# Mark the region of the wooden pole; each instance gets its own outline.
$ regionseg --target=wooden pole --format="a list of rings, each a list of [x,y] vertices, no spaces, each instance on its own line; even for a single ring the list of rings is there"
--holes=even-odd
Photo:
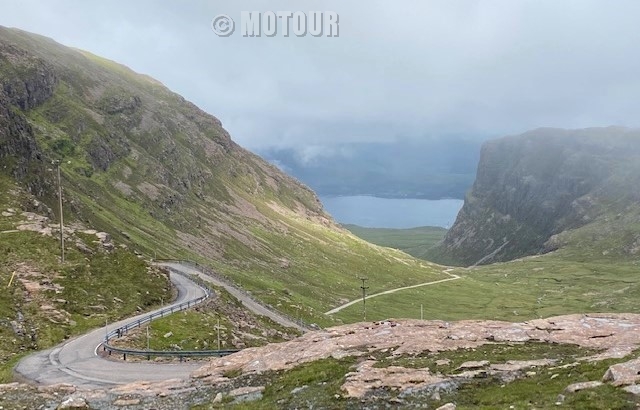
[[[15,277],[16,273],[16,271],[13,271],[12,275],[8,284],[7,287],[8,288],[10,287]]]
[[[220,320],[218,317],[217,322],[217,342],[218,350],[221,350],[221,346],[220,331]]]
[[[369,279],[362,277],[364,278],[359,278],[362,280],[362,284],[361,289],[362,289],[363,307],[363,321],[366,321],[366,291],[368,288],[369,287],[365,286],[365,282]]]
[[[58,192],[59,202],[60,224],[60,236],[61,258],[61,263],[65,263],[64,235],[64,231],[63,210],[63,204],[62,193],[61,178],[60,163],[58,160],[57,165]]]

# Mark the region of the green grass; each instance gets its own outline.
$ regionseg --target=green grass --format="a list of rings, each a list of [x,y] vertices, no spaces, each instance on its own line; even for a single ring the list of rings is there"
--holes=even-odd
[[[149,347],[153,350],[218,350],[218,334],[217,327],[220,323],[220,333],[221,349],[228,349],[261,346],[270,343],[277,343],[296,336],[300,333],[283,327],[263,316],[254,314],[247,310],[245,306],[222,288],[215,288],[215,295],[208,301],[194,309],[177,313],[160,319],[154,320],[149,327]],[[113,343],[117,346],[143,350],[147,348],[147,326],[129,332],[126,339],[117,340]]]
[[[601,380],[604,374],[610,365],[620,362],[620,358],[596,362],[584,362],[577,366],[564,369],[547,369],[537,370],[535,375],[507,383],[494,378],[476,379],[471,383],[463,385],[456,392],[442,395],[442,402],[452,401],[456,403],[459,409],[489,409],[502,408],[525,409],[546,409],[559,408],[556,404],[559,394],[565,394],[565,399],[560,407],[575,409],[635,409],[640,403],[638,398],[618,388],[608,385],[571,394],[564,393],[564,388],[573,383]]]
[[[132,337],[125,343],[115,343],[114,345],[143,350],[147,347],[146,329],[149,328],[149,346],[151,350],[217,350],[217,332],[216,328],[218,319],[214,313],[207,314],[194,311],[184,311],[152,322],[150,326],[144,326],[138,332],[132,333]],[[221,349],[232,348],[230,333],[226,330],[232,328],[232,323],[224,317],[220,321],[221,329]]]
[[[368,228],[355,225],[344,225],[344,227],[357,236],[369,242],[382,246],[401,250],[415,257],[424,259],[427,251],[443,240],[446,234],[447,230],[440,227],[419,227],[407,229],[373,228]]]
[[[341,360],[329,359],[320,360],[300,366],[288,371],[278,373],[270,377],[271,381],[266,387],[262,400],[248,403],[242,403],[230,407],[234,409],[263,409],[286,408],[309,408],[311,402],[313,408],[342,408],[347,402],[340,396],[340,388],[344,381],[344,376],[355,363],[354,358],[346,358]],[[303,388],[298,392],[292,395],[292,391],[297,388]]]
[[[119,248],[109,252],[99,249],[94,235],[78,233],[66,242],[66,260],[64,266],[59,263],[59,241],[55,238],[28,231],[0,233],[0,347],[0,382],[11,381],[11,369],[18,358],[34,350],[45,349],[73,336],[85,333],[90,329],[104,325],[105,320],[111,322],[159,305],[162,298],[169,300],[171,296],[171,288],[167,276],[156,269],[151,269],[131,251]],[[22,207],[34,200],[19,190],[5,178],[0,176],[0,190],[5,193],[14,192],[0,197],[0,211],[12,208],[19,212]],[[14,216],[0,216],[0,231],[11,230],[25,218],[18,213]],[[23,279],[44,286],[41,290],[29,293]],[[90,254],[81,253],[75,244],[76,239],[82,241],[94,252]],[[11,322],[20,322],[24,330],[23,336],[14,333]],[[10,281],[15,271],[17,275]]]
[[[384,354],[377,353],[381,358],[375,367],[401,366],[401,367],[422,369],[427,368],[433,373],[452,374],[456,373],[459,366],[467,361],[488,361],[493,364],[506,362],[510,360],[527,360],[548,359],[555,360],[557,366],[573,362],[577,359],[598,353],[598,350],[584,348],[576,345],[566,344],[554,344],[538,342],[529,342],[525,343],[515,343],[505,344],[501,343],[485,344],[476,348],[461,349],[432,353],[425,353],[415,356],[388,357]],[[442,365],[436,365],[438,360],[448,360],[450,364]]]
[[[590,262],[574,262],[558,256],[548,256],[468,269],[457,269],[451,272],[461,275],[462,279],[381,296],[367,301],[367,318],[373,320],[392,318],[420,318],[420,305],[423,305],[425,319],[457,320],[466,319],[491,319],[515,321],[573,313],[606,312],[634,312],[640,308],[640,283],[637,279],[638,264],[632,261],[621,261],[617,264]],[[358,320],[361,316],[361,305],[357,304],[340,312],[336,315],[346,321]]]

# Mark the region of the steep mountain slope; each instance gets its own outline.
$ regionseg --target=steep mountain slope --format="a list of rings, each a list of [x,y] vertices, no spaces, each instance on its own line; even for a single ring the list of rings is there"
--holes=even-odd
[[[51,204],[53,181],[50,160],[61,160],[67,217],[80,220],[153,257],[192,258],[211,265],[254,292],[257,297],[282,309],[318,322],[326,319],[315,313],[359,294],[359,276],[368,275],[372,287],[383,289],[441,278],[439,267],[414,260],[405,254],[367,244],[336,225],[324,212],[315,194],[303,185],[234,143],[219,121],[150,78],[133,72],[125,67],[82,51],[70,49],[45,38],[14,29],[0,28],[0,172],[9,175],[36,196]]]
[[[577,130],[539,129],[519,136],[490,141],[483,146],[476,180],[454,225],[447,234],[441,246],[429,254],[432,260],[464,265],[481,264],[509,260],[573,245],[586,249],[584,234],[589,226],[602,234],[593,236],[591,242],[610,241],[614,236],[628,237],[629,243],[620,244],[621,249],[634,243],[640,237],[634,219],[640,197],[640,131],[616,127]],[[622,217],[631,218],[621,231],[611,232],[611,220]]]

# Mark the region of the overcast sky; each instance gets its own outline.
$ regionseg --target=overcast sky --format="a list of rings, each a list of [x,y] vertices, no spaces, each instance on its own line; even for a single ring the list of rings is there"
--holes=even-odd
[[[403,138],[430,138],[449,135],[496,136],[517,133],[543,126],[570,128],[615,125],[640,126],[640,0],[518,0],[276,1],[225,0],[157,1],[0,0],[0,24],[43,34],[69,46],[81,48],[125,64],[136,71],[151,75],[220,119],[236,141],[252,150],[272,146],[328,145],[348,141],[382,141]],[[272,37],[248,38],[240,36],[240,19],[242,11],[296,11],[329,10],[339,14],[339,37]],[[236,32],[229,37],[218,37],[210,27],[213,17],[225,13],[237,21]]]

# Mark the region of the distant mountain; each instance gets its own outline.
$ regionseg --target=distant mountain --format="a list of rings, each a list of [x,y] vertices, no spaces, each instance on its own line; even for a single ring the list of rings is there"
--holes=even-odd
[[[266,149],[259,152],[262,157],[278,166],[286,172],[304,182],[322,196],[361,195],[370,195],[389,198],[412,198],[433,199],[452,198],[463,199],[465,194],[471,186],[475,177],[481,143],[480,139],[452,138],[427,139],[423,141],[406,141],[382,143],[355,143],[324,147],[320,146],[300,148],[275,149]]]
[[[589,252],[612,256],[630,256],[632,252],[640,252],[640,142],[640,130],[611,127],[576,130],[540,129],[520,135],[487,142],[483,146],[476,180],[453,227],[448,231],[444,242],[428,256],[436,261],[466,265],[491,263],[554,250],[566,246]]]

